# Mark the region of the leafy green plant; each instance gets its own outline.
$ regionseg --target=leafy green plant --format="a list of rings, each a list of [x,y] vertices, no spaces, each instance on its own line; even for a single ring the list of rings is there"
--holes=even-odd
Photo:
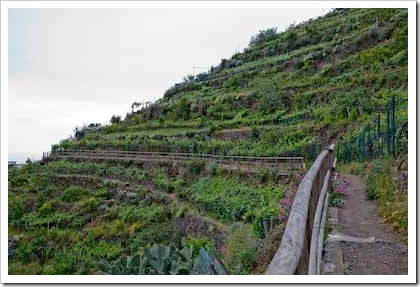
[[[81,196],[87,194],[88,192],[87,190],[81,187],[77,186],[70,186],[65,190],[61,196],[61,200],[68,202],[73,202],[79,200]]]
[[[145,206],[140,208],[137,206],[129,204],[131,205],[124,205],[120,210],[118,216],[120,218],[127,223],[133,223],[137,221],[143,221],[149,223],[157,223],[165,221],[170,216],[169,212],[165,210],[164,206],[157,205]]]
[[[278,34],[277,33],[277,28],[274,27],[259,31],[259,33],[251,38],[249,45],[250,47],[254,46],[267,42],[271,41],[277,38]]]
[[[197,175],[201,173],[203,170],[206,164],[205,161],[199,160],[192,160],[189,164],[189,171],[192,173]]]
[[[332,184],[332,188],[329,199],[329,206],[333,207],[337,207],[341,206],[344,202],[344,196],[349,185],[349,181],[348,180],[344,175],[338,174],[333,176]]]
[[[217,172],[217,164],[215,162],[211,162],[209,163],[207,168],[210,176],[215,176]]]
[[[31,211],[28,205],[29,200],[28,196],[22,196],[13,200],[9,200],[8,213],[8,217],[9,223],[14,223],[18,221],[26,214]]]
[[[255,263],[257,247],[257,239],[253,232],[252,228],[248,225],[242,224],[236,224],[232,226],[232,230],[227,239],[226,247],[227,247],[227,256],[228,267],[230,271],[234,274],[247,274],[251,269]]]
[[[111,263],[103,259],[99,260],[98,266],[100,270],[100,274],[124,275],[141,274],[146,274],[146,270],[143,258],[141,258],[139,254],[137,254],[131,257],[122,257],[115,261]]]
[[[193,246],[187,247],[184,240],[182,249],[177,249],[171,246],[166,246],[159,244],[155,244],[150,248],[145,248],[142,257],[138,253],[132,257],[123,257],[111,263],[105,260],[101,259],[98,264],[101,274],[121,275],[136,274],[159,275],[170,275],[207,274],[228,274],[220,260],[209,250],[201,247],[197,257],[193,261]]]
[[[112,195],[111,191],[106,187],[103,187],[98,189],[94,192],[94,196],[99,199],[110,199]]]
[[[201,206],[209,212],[214,214],[219,217],[231,221],[240,221],[245,220],[247,216],[260,216],[265,217],[278,215],[279,211],[278,203],[284,194],[282,187],[272,185],[265,187],[246,184],[235,178],[228,179],[219,176],[215,176],[210,178],[201,178],[189,187],[189,193],[193,201]],[[255,209],[250,202],[255,203]]]
[[[106,242],[102,240],[101,240],[89,248],[90,249],[90,253],[96,258],[105,258],[109,260],[118,257],[118,256],[122,251],[122,247],[118,244],[111,244]]]
[[[343,205],[344,201],[344,199],[342,195],[336,192],[331,193],[331,194],[329,198],[329,206],[332,207],[338,207]]]
[[[190,274],[201,275],[227,275],[228,273],[227,269],[223,264],[210,249],[208,249],[201,247],[199,251],[199,255],[195,259],[193,268]]]
[[[405,241],[407,240],[408,228],[408,198],[407,194],[400,190],[393,179],[395,172],[395,167],[396,163],[393,159],[379,160],[379,159],[368,163],[366,170],[366,188],[369,200],[378,200],[380,210],[382,213],[386,222],[391,224],[395,230],[400,231]]]
[[[47,215],[52,213],[54,211],[54,207],[53,202],[49,201],[47,202],[46,202],[39,208],[39,212],[43,215]]]
[[[175,191],[175,187],[174,182],[170,179],[168,177],[165,171],[160,169],[155,172],[153,181],[156,186],[157,187],[168,193],[171,193]]]
[[[34,251],[34,247],[30,241],[25,239],[21,239],[23,240],[20,240],[18,245],[17,248],[17,258],[22,261],[25,262],[31,261],[33,260],[35,255]]]
[[[189,270],[188,269],[190,259],[191,261],[190,252],[192,256],[192,249],[185,252],[184,257],[186,265],[182,264],[180,259],[177,255],[174,248],[165,246],[159,244],[152,247],[151,249],[147,248],[144,250],[144,254],[147,264],[149,267],[149,274],[158,274],[162,275],[167,274],[188,274]]]
[[[46,270],[45,274],[52,275],[71,275],[76,273],[77,269],[77,265],[78,259],[74,254],[66,252],[65,250],[56,253],[54,258],[56,263],[51,267],[51,269]]]
[[[194,252],[194,256],[197,256],[201,247],[205,247],[208,249],[213,249],[215,248],[214,244],[209,238],[203,237],[193,237],[189,236],[186,240],[186,246],[191,246]]]
[[[83,205],[84,211],[88,213],[93,212],[96,210],[99,205],[99,201],[98,199],[94,197],[91,197],[84,201]]]

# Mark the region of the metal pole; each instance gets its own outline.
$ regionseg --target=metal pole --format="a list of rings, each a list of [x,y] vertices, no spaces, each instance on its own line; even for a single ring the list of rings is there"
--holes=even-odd
[[[392,147],[392,156],[395,157],[395,95],[393,95],[392,100],[392,118],[391,135],[392,143],[391,141]]]
[[[388,105],[387,112],[387,140],[386,138],[387,142],[387,146],[388,154],[389,156],[391,152],[390,149],[390,110]]]
[[[376,151],[378,157],[379,156],[381,152],[380,149],[379,143],[380,137],[380,114],[378,114],[377,117],[377,134],[376,139],[377,143],[377,147]]]
[[[362,161],[365,157],[365,129],[363,128],[361,133],[359,135],[359,161]]]
[[[370,134],[370,124],[368,124],[367,129],[367,157],[369,160],[372,156],[372,152],[371,143],[372,145]]]

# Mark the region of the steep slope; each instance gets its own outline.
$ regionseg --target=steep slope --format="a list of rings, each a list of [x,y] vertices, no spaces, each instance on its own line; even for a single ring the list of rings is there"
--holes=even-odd
[[[262,31],[252,38],[248,48],[215,66],[207,73],[186,77],[184,82],[173,85],[156,103],[133,103],[124,120],[114,115],[109,126],[92,125],[76,129],[74,136],[52,146],[52,155],[41,162],[9,171],[9,274],[97,274],[99,259],[114,260],[122,256],[144,251],[154,243],[171,244],[180,248],[182,236],[197,250],[203,245],[213,249],[233,274],[264,273],[263,265],[268,263],[280,239],[299,176],[304,171],[300,158],[294,159],[299,165],[282,172],[280,163],[285,155],[303,156],[305,162],[310,162],[326,144],[355,133],[365,124],[386,111],[385,107],[393,96],[397,97],[403,108],[397,111],[398,116],[406,120],[407,78],[407,9],[337,9],[325,16],[290,28],[279,34],[273,28]],[[111,151],[128,154],[123,158],[112,157]],[[165,157],[161,161],[149,160],[151,156]],[[268,159],[255,156],[273,156]]]
[[[255,38],[264,40],[251,42],[250,47],[228,59],[224,59],[207,73],[186,77],[184,82],[177,84],[166,91],[163,98],[155,103],[133,103],[133,108],[142,108],[126,116],[125,120],[91,133],[80,141],[65,141],[60,144],[65,148],[96,147],[111,146],[124,149],[137,145],[170,146],[190,150],[192,145],[199,151],[207,153],[212,151],[225,154],[267,155],[290,154],[303,154],[313,157],[311,148],[315,144],[325,144],[356,130],[365,122],[384,110],[393,95],[402,100],[407,100],[407,9],[337,9],[324,17],[293,27],[282,33],[263,37],[270,29],[260,32]]]

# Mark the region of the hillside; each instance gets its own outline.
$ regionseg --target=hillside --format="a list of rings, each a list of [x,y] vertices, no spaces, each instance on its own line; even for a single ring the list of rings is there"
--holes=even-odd
[[[244,51],[220,62],[206,73],[186,76],[184,81],[168,88],[162,98],[154,103],[132,103],[130,111],[123,120],[114,115],[109,126],[92,125],[75,129],[75,135],[52,146],[52,155],[44,161],[9,170],[9,251],[9,274],[97,274],[100,260],[112,261],[124,256],[147,253],[147,248],[159,243],[182,249],[182,236],[194,249],[194,259],[202,245],[212,250],[232,274],[262,273],[277,247],[300,176],[306,168],[299,158],[309,165],[323,147],[332,142],[344,142],[360,133],[361,128],[374,121],[380,114],[385,119],[389,102],[396,98],[395,121],[399,124],[407,121],[407,66],[408,58],[407,35],[407,9],[336,9],[325,16],[291,27],[281,33],[271,28],[258,32]],[[110,157],[110,151],[124,152],[117,157]],[[285,156],[294,156],[293,168]]]

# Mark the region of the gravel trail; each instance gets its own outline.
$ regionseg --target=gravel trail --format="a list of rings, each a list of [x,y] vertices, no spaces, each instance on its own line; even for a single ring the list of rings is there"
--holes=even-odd
[[[387,225],[383,222],[382,218],[379,214],[376,202],[367,199],[365,182],[361,177],[353,175],[345,175],[349,182],[349,186],[345,195],[343,206],[338,208],[338,223],[335,229],[330,233],[324,249],[324,263],[323,274],[343,274],[366,275],[399,275],[408,273],[408,249],[406,245],[400,241],[400,236]]]

